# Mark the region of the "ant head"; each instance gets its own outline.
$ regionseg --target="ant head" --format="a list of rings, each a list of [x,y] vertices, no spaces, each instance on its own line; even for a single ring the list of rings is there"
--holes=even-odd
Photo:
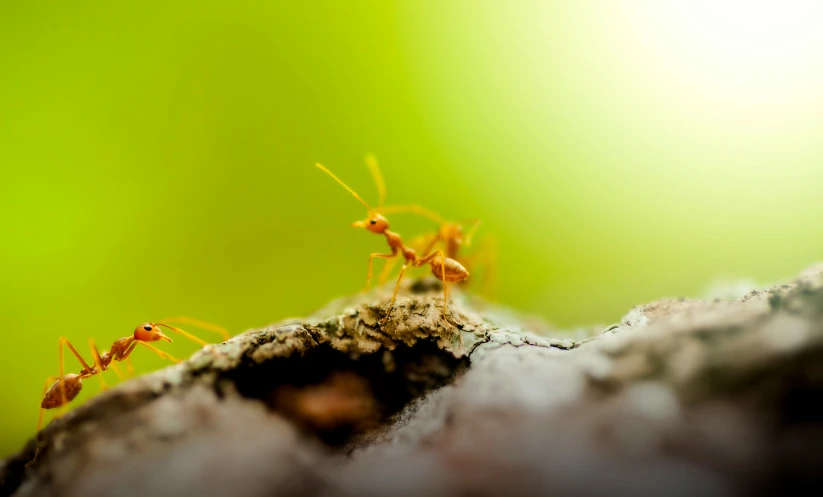
[[[353,227],[364,228],[376,234],[383,234],[389,227],[389,221],[383,216],[377,212],[373,212],[363,221],[358,221],[353,223]]]
[[[367,203],[353,190],[321,164],[316,164],[316,166],[330,176],[345,189],[350,193],[368,210],[369,214],[365,220],[353,223],[353,227],[364,228],[373,233],[382,234],[389,228],[388,220],[378,212],[382,209],[385,198],[385,185],[377,163],[373,156],[368,155],[366,161],[377,185],[379,196],[379,202],[377,210],[373,208]]]
[[[439,233],[442,238],[446,240],[462,240],[463,234],[462,225],[455,223],[447,223],[441,225],[439,229]]]
[[[161,340],[165,340],[171,342],[171,338],[163,334],[160,330],[157,324],[149,322],[142,324],[135,328],[133,336],[135,340],[143,342],[152,342]]]

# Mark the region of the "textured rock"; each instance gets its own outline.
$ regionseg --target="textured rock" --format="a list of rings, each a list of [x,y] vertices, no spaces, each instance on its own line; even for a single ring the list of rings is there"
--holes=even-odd
[[[748,293],[735,300],[664,300],[632,309],[620,323],[586,337],[545,326],[539,334],[526,329],[517,315],[455,291],[450,311],[451,329],[440,318],[441,299],[436,282],[423,281],[406,288],[388,324],[379,326],[384,301],[371,295],[337,300],[308,318],[288,320],[203,349],[185,362],[119,385],[48,425],[21,453],[4,462],[2,490],[19,495],[315,495],[319,496],[424,495],[508,495],[711,496],[797,494],[800,487],[810,485],[809,495],[820,495],[823,463],[823,270],[814,266],[790,283]]]

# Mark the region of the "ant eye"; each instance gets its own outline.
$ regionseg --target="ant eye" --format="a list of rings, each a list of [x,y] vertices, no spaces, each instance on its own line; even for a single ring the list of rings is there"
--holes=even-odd
[[[145,325],[143,326],[144,330],[149,331],[153,330],[151,329],[153,328],[149,325]]]
[[[377,224],[377,220],[376,219],[372,219],[370,222],[370,224],[374,225]]]

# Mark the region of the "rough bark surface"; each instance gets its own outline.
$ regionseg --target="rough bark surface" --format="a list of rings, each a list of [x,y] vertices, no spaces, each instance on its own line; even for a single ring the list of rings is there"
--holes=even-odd
[[[386,298],[368,295],[338,300],[310,317],[285,321],[203,348],[186,361],[117,386],[49,424],[25,449],[3,462],[0,486],[3,495],[107,496],[270,495],[353,496],[563,495],[700,496],[823,494],[823,266],[809,268],[791,283],[751,292],[737,299],[664,300],[632,309],[621,322],[605,329],[566,331],[535,322],[455,290],[447,326],[441,318],[442,293],[436,281],[423,280],[405,288],[387,324],[380,325]]]

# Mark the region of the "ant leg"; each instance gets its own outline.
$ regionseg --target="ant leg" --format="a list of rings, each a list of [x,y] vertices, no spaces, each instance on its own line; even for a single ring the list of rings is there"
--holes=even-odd
[[[441,236],[439,232],[437,233],[425,247],[425,248],[420,252],[424,254],[431,252],[429,251],[433,250],[436,245],[438,241],[444,241],[442,236]]]
[[[369,289],[372,278],[372,272],[373,260],[376,256],[378,258],[391,259],[397,255],[397,250],[393,249],[392,253],[387,254],[377,253],[371,253],[369,259],[366,286],[363,291],[365,292]]]
[[[135,373],[134,374],[134,369],[133,364],[130,358],[131,357],[125,357],[125,361],[127,366],[127,370],[129,377],[133,377]]]
[[[445,277],[445,257],[441,261],[441,273],[443,276],[443,288],[444,292],[443,311],[443,319],[446,319],[447,306],[448,294],[448,283]]]
[[[448,329],[452,327],[450,323],[447,318],[447,306],[449,295],[448,283],[445,278],[445,259],[441,259],[441,272],[444,276],[443,282],[444,296],[443,305],[442,318]],[[462,345],[462,335],[460,335],[461,341]]]
[[[442,250],[439,250],[426,257],[415,262],[417,268],[429,263],[439,255],[441,258],[441,278],[439,278],[443,284],[444,290],[443,319],[447,326],[451,326],[446,319],[448,289],[447,291],[447,283],[445,277],[445,260],[446,258]]]
[[[108,390],[108,386],[105,381],[102,374],[105,368],[102,363],[102,359],[96,346],[94,339],[90,337],[89,342],[89,347],[91,351],[95,366],[98,373],[97,375],[100,381],[101,391],[104,391]]]
[[[120,359],[121,360],[126,360],[130,365],[130,359],[129,357],[133,351],[135,349],[138,342],[137,341],[133,341],[122,355]]]
[[[125,377],[122,371],[116,363],[117,362],[112,362],[110,365],[111,369],[113,370],[120,381],[124,381]]]
[[[191,318],[186,316],[178,316],[178,317],[160,320],[163,322],[177,322],[190,324],[200,328],[218,333],[223,337],[224,341],[229,339],[231,336],[227,330],[221,326],[208,322]]]
[[[415,267],[421,267],[427,264],[437,256],[439,255],[445,259],[445,255],[442,250],[437,250],[437,251],[424,258],[417,260],[414,264]]]
[[[59,355],[60,377],[60,383],[61,397],[64,407],[68,402],[65,389],[65,384],[63,379],[65,375],[64,368],[64,345],[68,347],[72,353],[82,365],[85,371],[91,372],[93,368],[88,364],[85,361],[79,353],[69,341],[64,337],[60,337],[59,342]]]
[[[66,337],[60,337],[60,357],[64,356],[63,355],[63,343],[71,350],[71,352],[83,366],[87,371],[91,371],[91,366],[89,366],[80,354],[68,340]]]
[[[139,344],[144,346],[148,348],[154,352],[162,358],[170,360],[173,362],[178,363],[182,361],[181,359],[178,359],[144,342],[137,341],[135,344]]]
[[[64,343],[70,349],[73,354],[87,371],[91,371],[91,366],[89,366],[72,345],[65,337],[60,337],[59,342],[59,369],[60,377],[59,375],[60,386],[62,405],[66,405],[68,401],[65,389],[65,383],[63,379],[65,375],[64,358]]]
[[[382,286],[387,280],[395,264],[398,259],[396,258],[392,258],[387,261],[379,277],[379,285]]]
[[[403,275],[409,264],[404,264],[401,268],[401,270],[396,284],[390,304],[385,317],[381,321],[381,325],[385,324],[388,320],[392,311]]]
[[[69,341],[65,337],[61,337],[59,341],[60,347],[60,351],[61,367],[62,369],[63,351],[63,346],[64,344],[70,349],[72,353],[78,360],[86,371],[91,371],[92,367],[88,364],[85,361],[79,353]],[[64,374],[61,368],[61,376]]]
[[[67,346],[83,367],[85,371],[91,372],[93,369],[82,357],[72,344],[65,337],[61,337],[59,341],[60,346],[59,351],[60,375],[60,381],[61,399],[65,406],[68,402],[65,390],[65,384],[63,379],[65,375],[64,368],[64,349],[63,345]]]
[[[386,263],[379,277],[379,285],[382,286],[386,281],[391,273],[396,261],[399,260],[393,258]],[[422,246],[422,242],[427,241],[425,235],[421,235],[414,238],[410,241],[409,246],[414,247]],[[429,244],[427,250],[419,250],[423,253],[428,253],[430,247],[434,245],[438,239],[436,235],[433,240]]]
[[[461,349],[464,345],[464,343],[461,330],[457,330],[457,334],[459,339]],[[445,309],[444,311],[443,318],[444,322],[447,326],[447,328],[451,328],[452,326],[450,322],[446,318]],[[447,301],[450,295],[450,290],[445,292],[444,302]],[[448,288],[446,283],[444,281],[444,288]]]

